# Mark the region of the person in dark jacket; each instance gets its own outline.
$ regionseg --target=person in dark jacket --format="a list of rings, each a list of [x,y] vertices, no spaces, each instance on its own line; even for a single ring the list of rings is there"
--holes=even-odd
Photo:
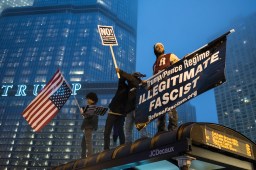
[[[116,147],[117,145],[117,141],[119,136],[118,131],[118,126],[117,128],[116,124],[114,124],[113,129],[112,140],[113,138],[113,146]]]
[[[117,127],[117,132],[119,136],[119,140],[120,144],[124,144],[125,142],[125,138],[123,126],[124,126],[125,112],[125,104],[127,100],[129,89],[128,85],[126,84],[126,80],[124,77],[120,76],[118,83],[118,87],[116,92],[112,100],[109,105],[109,110],[106,121],[104,133],[104,150],[110,149],[110,136],[114,123],[118,128]]]
[[[118,88],[114,97],[109,105],[109,110],[106,122],[104,134],[104,150],[105,150],[109,149],[110,145],[110,137],[111,131],[114,125],[117,127],[116,132],[119,138],[120,145],[125,143],[124,124],[125,117],[127,113],[129,113],[135,109],[136,91],[132,90],[135,88],[143,81],[139,78],[139,76],[143,75],[137,72],[132,74],[129,74],[125,72],[118,68],[116,68],[116,72],[120,74],[120,78],[118,84]]]
[[[127,73],[124,71],[118,68],[116,70],[120,75],[120,76],[124,77],[127,81],[129,89],[128,97],[125,106],[126,119],[125,122],[125,141],[128,143],[133,141],[132,137],[135,118],[135,113],[136,99],[137,87],[141,84],[146,84],[146,81],[144,81],[140,78],[145,77],[147,76],[139,72],[135,72],[131,74]],[[140,130],[140,136],[142,137],[146,137],[147,135],[147,133],[146,128],[144,128]]]
[[[82,150],[81,157],[84,158],[89,156],[93,154],[92,137],[92,135],[93,131],[97,130],[98,126],[98,115],[85,115],[83,114],[85,109],[85,107],[82,107],[80,110],[81,114],[84,115],[84,119],[83,122],[81,126],[81,131],[82,129],[84,133],[81,144]],[[96,93],[91,92],[86,95],[87,106],[88,105],[96,105],[98,101],[98,98]],[[87,148],[87,152],[86,154],[86,150]]]

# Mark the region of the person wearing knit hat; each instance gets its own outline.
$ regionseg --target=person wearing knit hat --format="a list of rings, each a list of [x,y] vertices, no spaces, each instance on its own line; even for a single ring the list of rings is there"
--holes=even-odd
[[[155,43],[153,47],[154,51],[154,53],[157,57],[158,56],[162,54],[164,54],[164,45],[162,43],[158,42],[159,43]]]
[[[156,57],[156,60],[153,66],[153,73],[156,74],[161,71],[172,65],[180,60],[179,59],[176,55],[172,53],[166,54],[165,53],[164,45],[162,43],[158,42],[159,43],[155,43],[153,47],[154,53]],[[171,131],[178,127],[178,114],[176,110],[177,109],[173,109],[167,114],[169,115],[169,119],[168,130]],[[166,125],[165,120],[166,115],[164,114],[158,118],[157,124],[158,132],[165,131],[166,129]]]
[[[84,118],[83,122],[81,126],[81,131],[82,129],[84,133],[81,144],[82,150],[81,154],[81,158],[85,158],[93,154],[92,134],[94,130],[95,131],[96,131],[98,127],[98,115],[85,115]],[[91,92],[85,96],[86,100],[86,105],[96,105],[98,101],[97,93]],[[83,115],[85,108],[86,107],[82,107],[79,112]],[[87,153],[86,151],[87,149]]]

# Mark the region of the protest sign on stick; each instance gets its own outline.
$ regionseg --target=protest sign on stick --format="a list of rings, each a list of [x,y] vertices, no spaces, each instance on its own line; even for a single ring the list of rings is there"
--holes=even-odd
[[[106,26],[98,25],[98,30],[102,41],[102,45],[107,46],[109,46],[111,51],[112,57],[114,64],[115,68],[118,68],[117,65],[115,57],[112,46],[117,46],[118,44],[115,36],[114,31],[112,26]],[[117,75],[119,79],[120,77],[119,73],[118,72]]]

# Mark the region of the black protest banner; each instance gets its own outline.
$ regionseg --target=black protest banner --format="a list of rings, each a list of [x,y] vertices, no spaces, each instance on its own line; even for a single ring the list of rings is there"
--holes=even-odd
[[[223,35],[192,53],[184,57],[178,62],[148,79],[147,83],[147,87],[140,86],[137,91],[136,102],[137,103],[136,108],[135,120],[136,128],[139,130],[143,128],[152,121],[158,117],[164,114],[186,102],[195,97],[225,82],[225,66],[226,44],[226,36],[232,31],[230,31]]]

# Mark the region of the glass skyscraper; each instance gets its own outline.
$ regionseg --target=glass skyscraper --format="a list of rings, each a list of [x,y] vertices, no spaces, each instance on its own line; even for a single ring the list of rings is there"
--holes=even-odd
[[[256,59],[256,29],[255,31],[256,23],[256,12],[255,14],[237,21],[234,24],[235,33],[228,36],[227,48],[226,71],[226,76],[227,80],[226,83],[214,89],[215,94],[217,109],[218,119],[219,123],[229,127],[243,134],[249,138],[256,143],[256,81],[255,77],[256,73],[256,69],[255,65]]]
[[[195,106],[194,106],[189,102],[187,102],[177,108],[178,116],[179,116],[178,119],[178,125],[179,125],[189,122],[194,122],[198,121],[196,119],[196,110]]]
[[[25,6],[30,6],[32,5],[34,0],[2,0],[0,3],[0,13],[1,13],[3,9],[10,7],[14,7]]]
[[[82,119],[76,104],[76,98],[82,107],[85,103],[84,97],[89,91],[97,92],[99,99],[98,105],[107,106],[115,92],[118,78],[115,71],[109,47],[101,45],[101,41],[97,29],[97,25],[108,25],[113,26],[118,43],[118,46],[113,47],[118,66],[129,73],[135,71],[136,57],[137,0],[131,0],[35,0],[33,6],[22,7],[5,9],[1,14],[0,19],[0,80],[1,84],[0,117],[0,169],[44,169],[80,158],[81,150],[80,142],[81,144],[82,131],[80,127]],[[50,79],[58,68],[61,70],[65,78],[72,85],[73,94],[55,118],[39,133],[35,133],[22,116],[22,112]],[[93,136],[94,153],[99,152],[103,150],[103,132],[106,116],[100,116],[98,131]]]

